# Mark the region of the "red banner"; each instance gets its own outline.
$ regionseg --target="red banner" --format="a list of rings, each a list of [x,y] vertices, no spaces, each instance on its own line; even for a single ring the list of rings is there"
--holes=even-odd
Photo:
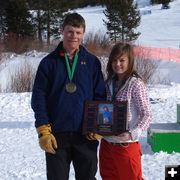
[[[139,46],[135,46],[134,50],[136,55],[141,57],[158,60],[168,60],[178,62],[180,62],[180,49],[166,48],[157,48],[147,47]]]

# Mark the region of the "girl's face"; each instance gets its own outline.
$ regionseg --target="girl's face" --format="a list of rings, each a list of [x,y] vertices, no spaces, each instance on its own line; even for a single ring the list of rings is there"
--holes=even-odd
[[[129,61],[128,56],[125,54],[123,54],[123,55],[112,61],[112,68],[115,74],[117,74],[118,77],[125,73],[128,69]]]

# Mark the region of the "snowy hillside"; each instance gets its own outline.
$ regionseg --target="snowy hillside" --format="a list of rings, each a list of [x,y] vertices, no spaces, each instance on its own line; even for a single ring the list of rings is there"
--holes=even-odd
[[[170,9],[162,10],[160,5],[148,6],[149,2],[149,0],[138,0],[140,9],[140,12],[142,12],[141,21],[140,25],[137,30],[141,33],[141,34],[136,43],[136,44],[140,45],[156,47],[163,47],[180,49],[180,20],[179,22],[180,16],[180,0],[174,0],[174,1],[170,3]],[[103,23],[102,19],[106,18],[104,14],[103,13],[104,8],[100,7],[94,7],[90,8],[89,7],[85,8],[76,10],[85,18],[87,26],[87,32],[98,32],[105,33],[106,29],[106,28]]]

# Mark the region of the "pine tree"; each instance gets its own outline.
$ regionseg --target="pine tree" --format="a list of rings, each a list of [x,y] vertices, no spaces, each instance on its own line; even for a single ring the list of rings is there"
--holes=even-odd
[[[1,0],[0,1],[0,5],[1,3],[0,10],[0,38],[3,38],[6,31],[5,16],[5,10],[8,3],[7,1]]]
[[[54,39],[58,37],[60,37],[60,33],[59,31],[62,24],[63,14],[63,9],[62,7],[60,8],[56,6],[60,4],[55,0],[48,0],[48,3],[46,4],[45,13],[46,22],[47,38],[47,44],[50,44],[50,38],[53,36]]]
[[[169,6],[170,0],[161,0],[162,5],[162,9],[169,9],[171,7]]]
[[[6,31],[5,17],[4,13],[5,15],[5,12],[3,11],[4,10],[0,11],[0,37],[1,39],[4,35]]]
[[[45,20],[43,16],[44,13],[42,9],[43,9],[44,4],[44,0],[28,0],[29,5],[31,10],[33,11],[34,15],[32,19],[34,25],[34,29],[35,29],[37,36],[37,38],[41,44],[43,40],[42,35],[43,37],[43,31],[45,28],[44,23],[45,25]]]
[[[53,39],[60,38],[60,27],[62,23],[63,16],[63,12],[67,11],[68,7],[65,5],[67,2],[56,0],[47,0],[45,4],[44,1],[45,0],[29,0],[30,6],[36,14],[34,20],[35,26],[37,33],[38,39],[41,43],[43,38],[42,35],[47,40],[47,44],[50,44],[50,40]]]
[[[31,10],[33,10],[34,13],[35,11],[35,16],[33,19],[35,25],[35,29],[37,32],[37,37],[40,42],[42,42],[43,36],[47,39],[47,44],[50,44],[50,40],[53,39],[59,39],[60,37],[60,28],[63,22],[64,16],[63,14],[69,10],[70,9],[87,6],[88,3],[92,5],[100,4],[100,0],[84,0],[73,0],[75,1],[67,0],[46,0],[46,4],[44,0],[27,0],[30,6]]]
[[[106,8],[103,12],[105,15],[107,19],[108,20],[103,20],[107,28],[107,33],[112,41],[116,42],[117,41],[133,41],[137,39],[140,34],[139,32],[135,32],[136,27],[139,26],[140,22],[140,15],[139,11],[137,7],[137,4],[132,1],[134,0],[125,0],[127,1],[121,0],[105,0],[104,3],[106,7]]]
[[[31,15],[29,11],[28,10],[28,5],[26,2],[26,0],[11,0],[8,5],[6,9],[6,17],[5,19],[7,30],[6,32],[8,33],[12,33],[16,34],[17,37],[33,36],[33,26],[31,23]]]

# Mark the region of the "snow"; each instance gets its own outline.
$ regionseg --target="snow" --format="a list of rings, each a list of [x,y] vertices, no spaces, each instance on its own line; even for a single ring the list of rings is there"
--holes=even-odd
[[[178,0],[174,0],[174,1],[170,3],[170,9],[166,9],[162,10],[160,5],[148,6],[149,2],[148,0],[140,0],[139,3],[140,11],[142,15],[141,17],[141,21],[140,26],[136,30],[142,33],[136,42],[136,44],[141,45],[155,47],[163,47],[180,49],[180,32],[179,28],[180,24],[179,17],[180,19],[180,1]],[[101,7],[95,7],[91,8],[87,7],[88,8],[81,9],[77,9],[77,12],[81,14],[85,19],[86,20],[87,32],[92,32],[92,31],[96,32],[98,31],[103,34],[106,32],[106,28],[102,20],[103,19],[107,20],[106,19],[105,15],[102,13],[105,8]]]
[[[43,151],[39,148],[37,134],[34,127],[34,118],[33,113],[30,107],[30,103],[31,93],[0,93],[0,127],[1,131],[0,136],[0,155],[0,180],[46,180],[45,171],[45,159]],[[154,99],[158,99],[159,101],[152,105],[153,113],[153,123],[176,123],[176,107],[180,100],[180,84],[173,84],[171,85],[161,85],[154,87],[149,87],[149,95]],[[140,141],[142,145],[143,154],[142,156],[143,170],[143,174],[146,180],[164,180],[164,175],[165,165],[175,165],[179,164],[180,160],[180,153],[175,153],[169,154],[165,152],[153,153],[150,147],[147,143],[146,136],[146,131],[141,138]],[[70,180],[74,179],[73,175],[74,173],[73,168],[71,168],[70,176]],[[98,171],[97,176],[98,180],[101,180],[100,176]]]
[[[45,157],[44,152],[38,147],[38,139],[36,131],[34,127],[34,117],[33,112],[30,106],[31,93],[8,93],[2,92],[0,95],[0,174],[0,180],[46,180]],[[142,8],[151,9],[151,14],[146,14],[142,16],[142,22],[139,28],[142,34],[139,40],[139,43],[150,46],[161,47],[179,48],[180,36],[179,26],[180,8],[180,0],[176,0],[170,4],[171,9],[165,10],[161,10],[160,5],[143,7],[148,4],[141,0],[144,3]],[[180,80],[179,82],[180,63],[167,62],[160,65],[161,69],[165,69],[167,74],[171,74],[168,84],[148,85],[150,99],[152,99],[151,104],[153,112],[153,116],[152,123],[177,123],[177,104],[180,104]],[[140,140],[142,146],[143,156],[142,154],[143,175],[146,180],[164,180],[165,174],[165,165],[180,165],[180,153],[174,152],[170,154],[162,151],[158,153],[152,152],[151,148],[147,142],[147,132],[144,132]],[[13,74],[17,66],[21,64],[25,60],[32,64],[35,71],[39,62],[47,53],[39,53],[35,51],[32,51],[19,55],[11,53],[3,54],[3,60],[0,66],[0,88],[6,88],[10,74]],[[100,20],[103,16],[101,7],[90,8],[80,10],[86,19],[88,23],[87,30],[91,28],[102,28]],[[74,180],[74,172],[72,167],[70,173],[70,180]],[[98,170],[96,179],[101,180],[100,175]],[[96,21],[92,20],[92,17],[96,17]],[[92,21],[88,21],[89,18]]]

